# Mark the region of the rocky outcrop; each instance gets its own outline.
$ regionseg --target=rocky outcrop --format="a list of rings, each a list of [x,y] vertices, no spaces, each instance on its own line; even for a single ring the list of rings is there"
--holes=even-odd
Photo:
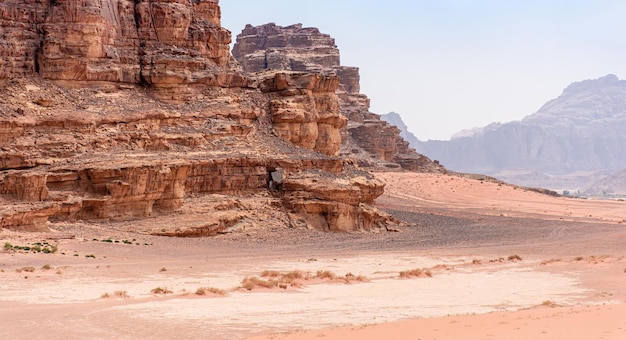
[[[346,119],[341,115],[336,90],[342,86],[337,75],[306,71],[274,71],[246,77],[229,53],[230,32],[221,27],[218,0],[179,1],[175,0],[91,0],[21,1],[8,0],[0,3],[0,62],[0,196],[0,228],[29,231],[47,231],[50,225],[66,228],[76,222],[116,224],[116,228],[168,236],[206,236],[264,226],[303,227],[337,231],[384,229],[391,219],[371,206],[373,199],[382,193],[383,185],[338,156]]]
[[[361,228],[368,230],[384,229],[392,219],[389,215],[371,208],[374,199],[382,194],[384,185],[380,180],[376,180],[366,173],[347,179],[322,173],[312,170],[301,173],[286,180],[283,186],[285,192],[284,201],[286,206],[290,208],[303,223],[314,226],[317,230],[332,231],[349,231]]]
[[[622,199],[626,198],[626,169],[622,170],[600,179],[595,182],[580,192],[570,192],[569,195],[578,195],[606,198],[615,198]]]
[[[1,27],[11,28],[0,33],[0,53],[4,64],[0,72],[0,79],[17,77],[36,72],[46,79],[70,82],[84,82],[81,87],[96,82],[109,82],[138,84],[145,82],[153,87],[158,98],[165,100],[180,101],[191,100],[207,87],[244,87],[248,85],[248,81],[231,61],[229,50],[231,36],[229,31],[221,27],[218,0],[183,1],[155,0],[132,1],[128,0],[94,0],[20,1],[8,0],[0,4]]]
[[[626,134],[626,82],[613,75],[609,75],[602,78],[575,83],[566,88],[561,96],[545,104],[538,112],[518,121],[501,124],[496,123],[449,141],[436,141],[420,142],[417,150],[437,160],[451,170],[488,174],[516,184],[574,190],[588,186],[600,175],[626,168]]]
[[[347,126],[342,132],[342,140],[341,155],[359,158],[362,165],[371,166],[379,163],[392,162],[408,169],[426,171],[441,171],[440,167],[408,147],[408,143],[399,136],[399,130],[380,119],[378,115],[369,112],[369,99],[360,92],[360,78],[358,68],[340,65],[340,54],[333,38],[320,32],[317,28],[305,28],[300,24],[284,27],[272,23],[260,26],[247,25],[237,37],[233,50],[233,55],[241,64],[244,70],[250,73],[256,73],[277,70],[320,73],[325,76],[339,76],[339,83],[336,93],[339,103],[339,112],[349,120]]]
[[[392,125],[396,127],[400,130],[400,135],[404,140],[408,142],[410,147],[415,148],[419,143],[418,138],[410,131],[400,115],[395,112],[389,112],[389,113],[381,115],[381,119]]]
[[[339,113],[339,104],[335,92],[339,84],[339,79],[335,76],[328,76],[320,74],[300,73],[270,72],[262,75],[266,78],[262,82],[260,87],[262,91],[271,95],[269,110],[273,123],[274,128],[281,137],[297,145],[331,156],[338,156],[341,143],[341,135],[340,130],[347,124],[347,119]]]

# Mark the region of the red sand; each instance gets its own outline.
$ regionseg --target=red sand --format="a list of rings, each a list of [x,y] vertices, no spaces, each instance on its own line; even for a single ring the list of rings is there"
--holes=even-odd
[[[24,245],[44,240],[58,243],[59,251],[54,254],[34,254],[0,250],[0,338],[102,339],[155,338],[268,339],[626,339],[626,206],[625,202],[581,200],[551,197],[498,184],[442,175],[403,173],[379,173],[388,183],[386,194],[377,201],[380,206],[425,219],[416,226],[402,227],[400,233],[366,234],[328,234],[300,229],[261,228],[243,233],[204,239],[172,239],[118,231],[106,225],[79,224],[48,234],[24,234],[0,231],[0,244]],[[367,277],[369,282],[348,284],[316,280],[290,289],[237,289],[244,277],[259,275],[264,270],[314,272],[327,269],[341,276],[349,272]],[[398,272],[425,267],[433,276],[400,280]],[[226,296],[201,296],[194,294],[199,287],[213,287],[225,290]],[[173,294],[155,295],[150,290],[159,287],[170,289]],[[74,239],[47,239],[69,234],[77,235]],[[521,256],[521,262],[507,259],[512,254]],[[104,243],[101,239],[114,239],[119,243]],[[121,240],[134,240],[131,246]]]

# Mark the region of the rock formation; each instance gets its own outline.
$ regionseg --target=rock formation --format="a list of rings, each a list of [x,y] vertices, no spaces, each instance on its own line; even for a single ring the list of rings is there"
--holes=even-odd
[[[157,97],[165,100],[182,101],[192,99],[197,86],[246,87],[247,81],[232,64],[229,49],[231,38],[230,32],[220,26],[220,12],[217,0],[184,1],[154,0],[131,1],[127,0],[88,0],[84,1],[68,0],[30,0],[24,1],[8,0],[0,4],[1,25],[6,28],[1,35],[0,55],[6,60],[0,72],[0,79],[37,72],[45,79],[70,82],[97,82],[101,81],[136,84],[144,82],[152,86]]]
[[[340,129],[346,125],[346,118],[339,113],[339,104],[335,92],[339,84],[339,79],[335,76],[327,76],[322,74],[270,72],[265,74],[266,78],[262,82],[260,87],[263,92],[270,94],[270,114],[274,128],[281,137],[299,146],[314,150],[327,155],[334,156],[338,155],[341,143]]]
[[[501,124],[492,124],[468,135],[448,141],[435,141],[421,142],[417,147],[419,151],[439,161],[450,170],[488,174],[516,184],[546,187],[560,190],[584,188],[605,174],[626,168],[626,82],[613,75],[609,75],[602,78],[575,83],[567,87],[559,97],[546,103],[539,111],[518,121]]]
[[[397,128],[380,119],[380,116],[369,112],[369,99],[360,92],[360,78],[358,68],[340,65],[340,54],[333,38],[320,32],[317,28],[303,28],[301,24],[283,27],[271,23],[255,27],[248,24],[237,37],[233,50],[233,55],[240,63],[245,71],[251,73],[267,72],[273,70],[320,73],[326,76],[339,76],[339,85],[336,92],[339,102],[340,111],[348,120],[347,128],[343,132],[341,153],[345,156],[358,158],[361,165],[372,166],[379,164],[390,166],[394,163],[411,170],[430,171],[441,171],[442,168],[432,162],[426,157],[416,153],[400,135]]]
[[[585,189],[581,192],[571,192],[570,195],[576,195],[581,194],[584,196],[591,196],[605,198],[620,198],[623,200],[626,196],[626,169],[622,170],[600,179]]]
[[[404,122],[402,118],[399,113],[393,112],[389,112],[389,113],[381,115],[381,119],[392,125],[396,127],[400,130],[400,135],[404,140],[408,142],[410,147],[415,148],[419,143],[418,138],[410,131],[409,131],[407,126]]]
[[[313,72],[265,72],[249,79],[229,53],[230,32],[221,27],[218,0],[179,1],[175,0],[25,0],[7,0],[0,3],[0,169],[0,229],[43,231],[77,222],[102,223],[145,233],[173,236],[204,236],[263,225],[305,227],[334,231],[384,229],[391,217],[370,206],[382,192],[384,184],[356,168],[355,164],[338,157],[342,128],[346,125],[335,91],[340,86],[338,76]]]

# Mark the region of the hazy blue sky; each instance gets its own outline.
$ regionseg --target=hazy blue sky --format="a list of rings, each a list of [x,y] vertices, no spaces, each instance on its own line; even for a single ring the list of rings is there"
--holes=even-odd
[[[371,111],[381,114],[393,111],[400,113],[412,132],[420,139],[446,139],[459,130],[486,125],[492,122],[518,120],[537,111],[545,102],[558,96],[570,82],[596,78],[612,73],[622,79],[626,77],[626,0],[390,0],[322,0],[308,1],[286,0],[221,0],[222,24],[233,32],[233,41],[247,23],[258,25],[272,22],[284,26],[300,23],[308,27],[316,27],[335,38],[340,51],[343,65],[360,67],[361,92],[369,96],[372,104]]]

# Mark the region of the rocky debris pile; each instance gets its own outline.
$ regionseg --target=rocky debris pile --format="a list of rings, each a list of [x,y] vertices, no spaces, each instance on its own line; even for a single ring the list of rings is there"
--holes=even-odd
[[[332,37],[322,33],[316,28],[305,28],[300,24],[284,27],[272,23],[255,27],[248,24],[237,37],[233,50],[233,55],[240,63],[245,71],[253,74],[277,70],[319,73],[326,76],[339,76],[339,84],[336,92],[339,102],[339,112],[349,120],[343,132],[341,155],[358,158],[361,166],[383,166],[387,167],[400,166],[406,169],[420,171],[443,171],[442,167],[432,162],[426,157],[416,153],[400,135],[400,130],[380,119],[380,116],[369,112],[370,103],[368,97],[360,92],[360,84],[359,68],[340,65],[340,53]]]
[[[0,92],[0,228],[41,232],[75,223],[111,223],[135,231],[167,236],[204,236],[256,227],[305,227],[331,231],[383,230],[392,218],[370,206],[382,192],[384,184],[356,168],[354,163],[337,157],[346,120],[340,113],[336,90],[340,85],[337,76],[306,72],[267,72],[252,78],[245,76],[229,53],[230,32],[221,27],[218,0],[177,1],[155,0],[130,1],[122,0],[8,0],[0,3]],[[276,185],[273,175],[282,169],[282,183]]]

